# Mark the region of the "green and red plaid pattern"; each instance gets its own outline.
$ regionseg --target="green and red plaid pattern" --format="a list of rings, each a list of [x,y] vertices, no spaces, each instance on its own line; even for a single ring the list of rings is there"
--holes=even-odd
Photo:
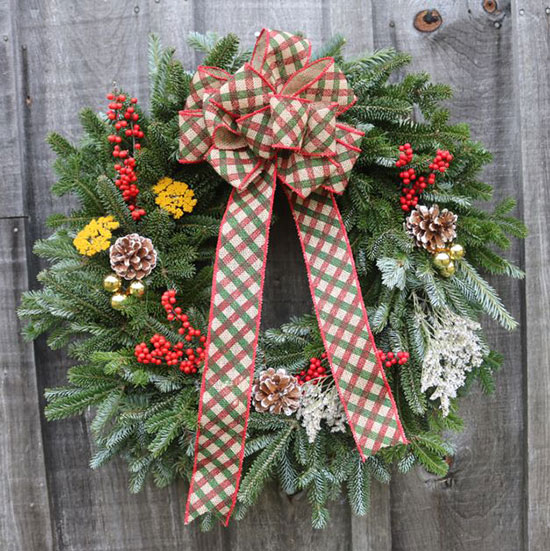
[[[273,134],[273,140],[272,147],[282,149],[291,149],[296,150],[300,149],[308,118],[308,105],[300,100],[292,98],[276,96],[272,96],[270,99],[271,117],[270,124]]]
[[[304,154],[331,156],[336,155],[336,142],[335,138],[336,132],[336,117],[334,108],[325,106],[312,110],[308,120],[307,129],[302,148]]]
[[[315,192],[304,199],[286,190],[298,231],[306,265],[311,293],[329,364],[353,435],[362,458],[378,452],[379,448],[407,442],[399,420],[397,411],[378,356],[370,329],[352,254],[345,229],[333,195],[325,192]]]
[[[307,64],[311,55],[311,45],[308,39],[286,32],[263,29],[257,39],[250,64],[253,68],[265,76],[267,80],[273,84],[274,88],[278,89],[294,74]]]
[[[191,82],[189,95],[186,101],[185,109],[190,110],[201,109],[204,97],[212,94],[220,88],[231,76],[231,74],[219,68],[215,67],[199,66]]]
[[[273,141],[273,132],[269,124],[271,116],[269,105],[259,110],[246,115],[237,119],[236,123],[241,133],[245,138],[249,147],[256,155],[265,159],[271,158],[273,155],[272,145]]]
[[[202,110],[181,110],[179,114],[180,140],[180,150],[186,152],[185,159],[181,161],[187,163],[199,162],[203,160],[205,155],[210,147],[211,143],[210,133],[208,132],[203,115]]]
[[[242,461],[260,322],[266,256],[275,185],[274,176],[265,177],[243,191],[233,190],[220,229],[214,273],[211,308],[206,348],[207,354],[203,375],[194,468],[186,511],[186,523],[211,510],[217,510],[223,517],[228,517],[236,498]]]
[[[181,114],[180,151],[182,163],[205,159],[234,188],[220,228],[214,271],[205,364],[202,382],[194,467],[186,510],[186,523],[209,511],[216,511],[228,521],[236,500],[241,472],[260,319],[264,275],[274,191],[277,179],[285,184],[302,244],[314,305],[332,370],[352,433],[363,458],[381,447],[406,441],[384,373],[378,364],[349,244],[333,195],[343,191],[360,152],[362,132],[337,122],[336,117],[354,103],[356,97],[331,57],[309,63],[311,49],[308,41],[298,36],[264,29],[258,38],[251,61],[233,75],[208,67],[201,67],[192,82],[190,98]]]

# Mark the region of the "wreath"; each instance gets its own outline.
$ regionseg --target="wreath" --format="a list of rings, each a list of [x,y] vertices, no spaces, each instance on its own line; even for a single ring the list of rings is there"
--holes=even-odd
[[[492,198],[492,188],[477,177],[491,157],[481,144],[471,141],[467,125],[451,123],[442,102],[452,96],[448,86],[431,83],[426,73],[390,78],[409,63],[409,56],[386,48],[348,61],[342,57],[343,38],[337,37],[314,53],[303,36],[263,29],[252,52],[240,49],[238,37],[192,34],[189,44],[205,54],[204,64],[191,74],[152,36],[150,48],[150,114],[144,113],[136,99],[115,88],[109,95],[106,115],[85,108],[80,115],[85,137],[77,147],[57,133],[47,139],[57,156],[55,196],[76,195],[76,211],[49,216],[50,238],[37,241],[33,251],[51,264],[37,276],[43,288],[24,293],[19,315],[28,320],[24,335],[33,340],[46,332],[51,349],[67,348],[74,365],[68,369],[68,385],[46,390],[48,420],[61,419],[94,409],[90,427],[97,446],[90,465],[94,469],[119,456],[127,462],[132,493],[141,490],[149,477],[161,488],[181,477],[191,481],[185,521],[200,517],[203,528],[246,514],[269,479],[276,479],[285,493],[307,492],[314,528],[328,525],[327,502],[345,493],[354,514],[367,514],[371,477],[388,483],[392,464],[403,474],[418,464],[434,474],[445,475],[453,450],[441,433],[462,428],[457,401],[476,380],[489,393],[502,358],[488,345],[478,319],[486,314],[511,331],[517,325],[481,272],[520,278],[524,273],[494,250],[508,248],[510,237],[524,238],[525,226],[509,214],[516,203],[507,198],[489,212],[477,205]],[[259,322],[274,191],[279,185],[287,195],[304,255],[315,311],[261,332]]]

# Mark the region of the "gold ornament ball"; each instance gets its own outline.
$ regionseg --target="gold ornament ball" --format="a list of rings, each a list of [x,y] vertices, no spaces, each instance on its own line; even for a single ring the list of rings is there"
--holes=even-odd
[[[138,280],[135,280],[129,285],[128,290],[128,294],[137,297],[141,297],[144,295],[145,291],[146,288],[144,283]]]
[[[120,289],[121,285],[121,281],[119,277],[115,274],[108,274],[103,281],[103,286],[106,291],[114,293]]]
[[[118,310],[122,310],[124,307],[127,300],[127,295],[120,293],[116,293],[112,295],[111,300],[111,305],[113,309]]]
[[[463,246],[457,243],[451,246],[449,250],[450,257],[454,260],[458,260],[464,257],[465,251]]]
[[[451,256],[445,251],[441,251],[437,253],[436,253],[433,260],[436,267],[440,268],[444,268],[448,266],[451,262]]]
[[[441,275],[445,277],[450,277],[455,273],[456,269],[455,264],[451,261],[447,266],[442,269],[441,270]]]

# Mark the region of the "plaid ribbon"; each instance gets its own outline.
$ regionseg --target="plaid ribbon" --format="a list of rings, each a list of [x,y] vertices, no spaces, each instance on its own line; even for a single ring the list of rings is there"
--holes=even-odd
[[[258,339],[269,232],[276,182],[282,182],[296,223],[306,265],[313,302],[331,370],[357,447],[363,459],[383,447],[407,442],[372,337],[351,250],[334,195],[344,191],[350,173],[360,153],[361,132],[338,121],[338,117],[355,102],[355,95],[332,58],[322,58],[310,63],[311,47],[308,39],[288,33],[263,29],[257,40],[251,60],[233,75],[214,67],[199,67],[192,80],[190,95],[180,115],[180,163],[208,162],[233,188],[221,225],[215,260],[210,313],[195,446],[195,458],[184,522],[214,510],[228,522],[237,498],[242,466]]]

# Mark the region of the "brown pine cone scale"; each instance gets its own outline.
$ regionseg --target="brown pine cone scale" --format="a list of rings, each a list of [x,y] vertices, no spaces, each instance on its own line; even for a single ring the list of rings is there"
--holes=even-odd
[[[252,396],[255,409],[259,412],[268,412],[276,414],[281,414],[290,415],[296,411],[300,404],[301,389],[296,377],[287,373],[284,369],[277,369],[270,368],[260,373],[252,389]]]
[[[149,275],[156,265],[157,255],[151,240],[134,233],[118,238],[114,244],[110,247],[110,262],[112,268],[118,276],[128,280],[138,279],[139,280]]]
[[[434,205],[429,208],[423,205],[419,205],[414,209],[406,220],[406,228],[408,232],[415,240],[418,247],[422,247],[432,253],[445,248],[456,236],[456,227],[457,215],[446,209],[440,210],[438,205]]]

